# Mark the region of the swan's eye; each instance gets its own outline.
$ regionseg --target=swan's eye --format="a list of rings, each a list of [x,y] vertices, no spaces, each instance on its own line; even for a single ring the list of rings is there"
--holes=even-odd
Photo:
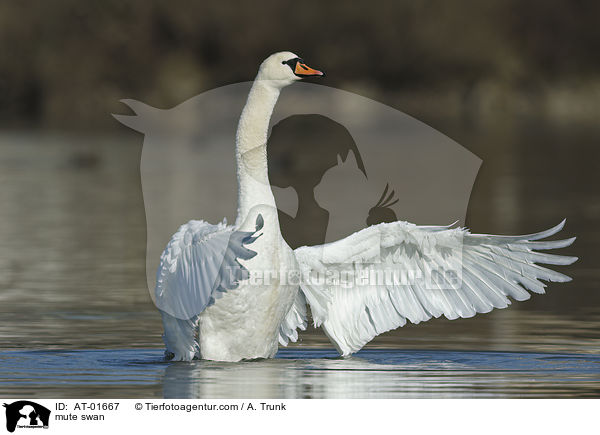
[[[282,64],[289,66],[292,71],[296,70],[295,69],[296,64],[298,61],[298,59],[288,59],[290,60],[282,61]]]
[[[292,70],[295,66],[297,62],[302,62],[302,60],[298,58],[293,58],[295,59],[291,59],[284,61],[282,61],[282,64],[286,64],[292,68]]]

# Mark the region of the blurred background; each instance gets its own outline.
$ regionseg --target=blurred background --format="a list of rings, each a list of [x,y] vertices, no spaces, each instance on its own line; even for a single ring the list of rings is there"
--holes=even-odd
[[[478,318],[453,321],[438,319],[419,326],[410,325],[377,338],[370,347],[478,349],[594,353],[600,351],[600,272],[597,261],[599,243],[600,195],[598,188],[600,125],[600,32],[597,27],[600,3],[593,1],[412,1],[326,2],[296,1],[212,2],[164,1],[94,1],[56,0],[52,2],[4,2],[0,4],[0,286],[0,348],[10,349],[162,347],[162,326],[144,283],[146,230],[139,169],[143,136],[114,121],[110,113],[130,113],[118,100],[129,97],[159,108],[170,108],[202,92],[231,83],[252,80],[261,61],[272,52],[289,49],[301,55],[308,64],[328,72],[323,84],[363,95],[407,113],[449,136],[484,160],[468,206],[467,225],[476,233],[529,233],[547,228],[567,217],[564,237],[578,235],[577,243],[563,253],[581,256],[577,264],[560,270],[575,278],[570,284],[550,285],[548,294]],[[297,346],[329,346],[323,334],[309,329]]]
[[[466,1],[387,1],[359,2],[261,1],[235,5],[213,2],[119,1],[85,2],[58,0],[50,2],[4,2],[0,7],[0,48],[3,54],[0,66],[1,118],[3,125],[70,129],[115,129],[115,123],[107,114],[120,109],[118,100],[128,96],[158,107],[169,107],[210,88],[254,78],[258,63],[272,52],[290,49],[330,73],[326,84],[360,93],[414,112],[429,109],[478,117],[497,111],[519,115],[551,116],[563,121],[596,120],[600,94],[597,20],[600,6],[592,1],[531,0],[525,4],[514,0]]]

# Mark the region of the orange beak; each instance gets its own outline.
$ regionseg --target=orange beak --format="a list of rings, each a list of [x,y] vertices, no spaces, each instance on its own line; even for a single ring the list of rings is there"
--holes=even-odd
[[[303,63],[299,62],[297,62],[295,68],[294,73],[298,76],[302,77],[309,76],[324,76],[323,72],[312,68]]]

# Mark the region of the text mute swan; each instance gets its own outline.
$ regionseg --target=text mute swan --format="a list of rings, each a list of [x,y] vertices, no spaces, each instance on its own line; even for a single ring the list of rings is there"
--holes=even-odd
[[[341,355],[348,355],[359,350],[376,335],[404,325],[408,321],[416,323],[443,315],[449,319],[468,317],[510,305],[509,297],[522,301],[530,297],[529,291],[543,294],[545,285],[538,280],[565,282],[571,278],[536,264],[569,265],[577,258],[541,253],[535,251],[569,246],[575,240],[539,241],[562,230],[565,221],[547,231],[523,236],[503,236],[472,234],[461,228],[422,226],[400,221],[371,226],[336,242],[292,250],[281,236],[275,201],[268,181],[266,145],[269,121],[281,89],[306,76],[320,76],[324,73],[309,67],[294,53],[280,52],[270,56],[261,65],[240,118],[236,139],[236,156],[238,187],[238,215],[234,226],[191,221],[180,227],[163,252],[157,273],[156,302],[162,316],[167,354],[175,360],[207,359],[225,361],[273,357],[279,347],[297,339],[297,329],[306,329],[308,303],[316,326],[321,326]],[[318,275],[352,276],[390,271],[428,272],[433,268],[461,270],[459,285],[445,287],[436,282],[427,284],[417,279],[379,283],[359,281],[349,286],[339,280],[313,279]],[[253,280],[253,274],[262,274],[265,279]],[[264,277],[272,271],[271,280]]]

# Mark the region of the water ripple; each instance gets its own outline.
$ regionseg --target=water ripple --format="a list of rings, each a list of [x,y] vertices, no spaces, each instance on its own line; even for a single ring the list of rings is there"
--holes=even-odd
[[[584,354],[553,354],[543,353],[366,349],[349,358],[339,358],[333,349],[282,349],[275,359],[228,363],[197,361],[190,363],[165,362],[159,349],[12,351],[0,353],[0,395],[26,397],[154,397],[177,398],[390,398],[427,397],[600,397],[600,356]]]

